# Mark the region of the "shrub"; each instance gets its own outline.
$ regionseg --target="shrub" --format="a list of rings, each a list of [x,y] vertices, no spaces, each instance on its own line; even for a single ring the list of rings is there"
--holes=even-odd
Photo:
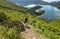
[[[5,27],[0,25],[0,39],[24,39],[22,38],[20,33],[18,33],[16,29],[18,28],[15,27],[11,28]]]
[[[4,23],[3,22],[8,20],[8,17],[4,14],[6,13],[0,12],[0,23]]]

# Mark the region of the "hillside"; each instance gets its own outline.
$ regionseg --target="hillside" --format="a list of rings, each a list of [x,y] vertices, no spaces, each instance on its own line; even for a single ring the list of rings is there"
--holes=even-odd
[[[49,3],[42,0],[8,0],[11,2],[18,5],[25,6],[32,4],[49,4]]]
[[[16,6],[16,5],[9,2],[8,3],[2,0],[1,2],[0,0],[1,5],[0,3],[0,7],[13,10],[20,12],[33,14],[38,15],[37,12],[36,12],[32,10],[27,9],[20,6]]]
[[[51,2],[50,4],[54,6],[55,6],[60,9],[60,1],[56,2]]]
[[[21,31],[25,30],[24,25],[21,23],[24,22],[24,17],[27,16],[28,18],[28,22],[26,23],[33,26],[33,30],[39,34],[42,34],[40,35],[44,36],[49,39],[60,39],[60,19],[54,20],[56,21],[50,22],[50,23],[45,20],[38,17],[36,17],[40,14],[36,14],[36,12],[30,10],[22,7],[20,6],[18,6],[9,2],[8,2],[5,0],[0,0],[0,39],[25,39],[21,36],[20,32],[21,34]]]
[[[0,0],[0,29],[1,27],[0,32],[0,39],[4,39],[2,38],[7,39],[23,39],[23,38],[20,33],[21,31],[25,30],[24,25],[21,23],[24,21],[24,17],[27,16],[29,19],[30,17],[29,22],[32,16],[32,19],[34,15],[35,16],[38,14],[35,14],[36,12],[32,10],[27,9],[20,6],[18,6],[9,2],[8,2],[5,0]]]

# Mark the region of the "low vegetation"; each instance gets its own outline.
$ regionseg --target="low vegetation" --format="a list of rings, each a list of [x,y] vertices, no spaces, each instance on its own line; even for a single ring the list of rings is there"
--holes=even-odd
[[[41,15],[45,13],[45,11],[43,10],[39,10],[37,14]]]
[[[36,10],[43,7],[41,6],[36,6],[29,9],[34,10]]]
[[[16,27],[11,28],[5,27],[2,25],[0,25],[0,39],[23,39],[21,36],[21,34],[17,32]]]

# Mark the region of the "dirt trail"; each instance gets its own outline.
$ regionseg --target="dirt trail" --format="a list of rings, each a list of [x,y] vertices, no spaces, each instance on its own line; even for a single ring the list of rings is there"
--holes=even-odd
[[[32,26],[30,25],[26,26],[25,24],[25,27],[26,31],[23,31],[21,32],[22,36],[26,39],[41,39],[39,34],[35,32],[32,30]]]

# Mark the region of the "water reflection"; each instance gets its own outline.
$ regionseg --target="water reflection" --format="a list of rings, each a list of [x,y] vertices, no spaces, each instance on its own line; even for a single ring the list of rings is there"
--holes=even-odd
[[[43,5],[43,8],[41,8],[45,10],[45,13],[39,17],[49,20],[47,21],[51,21],[58,18],[59,20],[60,16],[60,10],[55,7],[48,5]]]

